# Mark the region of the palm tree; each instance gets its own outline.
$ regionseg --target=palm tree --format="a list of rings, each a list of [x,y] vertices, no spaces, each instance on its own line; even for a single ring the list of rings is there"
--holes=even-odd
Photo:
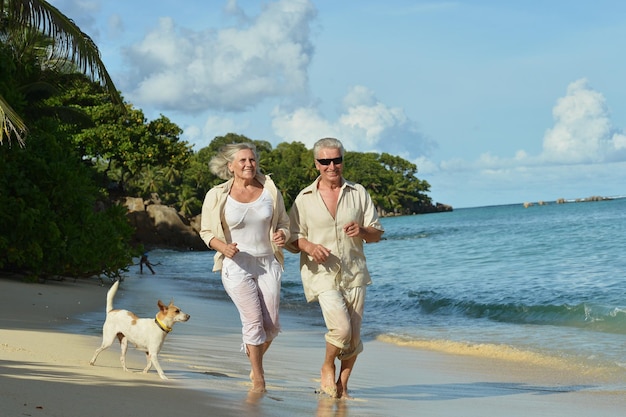
[[[72,64],[74,68],[96,81],[100,81],[114,102],[123,107],[123,101],[108,73],[101,59],[98,48],[89,36],[82,32],[78,26],[56,8],[44,0],[0,0],[0,43],[9,44],[16,39],[29,34],[42,35],[50,39],[51,43],[46,50],[45,62],[41,62],[47,70],[61,71],[66,69],[68,62]],[[27,132],[27,126],[0,93],[0,145],[4,142],[5,135],[8,141],[14,136],[22,144]]]

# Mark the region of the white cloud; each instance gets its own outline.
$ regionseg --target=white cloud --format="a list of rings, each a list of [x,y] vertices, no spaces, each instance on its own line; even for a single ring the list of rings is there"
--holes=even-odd
[[[558,198],[574,199],[596,195],[607,196],[623,195],[622,174],[626,165],[626,135],[620,132],[612,125],[603,94],[591,89],[584,78],[571,83],[568,87],[566,95],[558,100],[553,110],[555,124],[544,134],[543,151],[540,155],[529,155],[525,150],[518,150],[513,157],[500,157],[487,152],[474,161],[468,161],[460,158],[443,161],[437,165],[427,164],[428,169],[421,171],[436,193],[436,200],[444,202],[452,202],[470,188],[473,195],[464,197],[466,206],[480,206],[484,205],[521,202],[552,201]]]
[[[194,125],[189,125],[183,129],[184,131],[183,136],[182,134],[182,139],[188,142],[193,145],[196,151],[204,147],[208,144],[202,134],[202,130],[198,126]]]
[[[314,6],[307,0],[281,0],[267,4],[256,18],[248,19],[249,23],[244,23],[242,18],[238,26],[219,30],[192,31],[180,27],[170,18],[162,18],[157,26],[138,43],[127,49],[125,53],[132,69],[128,85],[130,99],[143,106],[158,106],[165,109],[198,112],[210,109],[241,111],[256,105],[266,99],[274,97],[288,97],[306,94],[308,85],[308,69],[313,51],[309,36],[309,27],[316,14]],[[230,13],[241,13],[233,1],[226,6]]]
[[[527,159],[528,157],[528,155],[526,151],[522,150],[518,150],[515,155],[514,159],[518,161],[522,161]]]
[[[233,120],[229,118],[225,118],[216,116],[210,116],[206,120],[202,130],[204,136],[208,137],[209,141],[213,139],[217,136],[222,136],[228,133],[237,133],[239,129],[244,127],[239,125]]]
[[[288,142],[299,141],[312,148],[315,141],[323,137],[333,137],[342,138],[340,130],[321,115],[316,108],[310,107],[303,107],[290,112],[285,112],[279,108],[274,109],[272,116],[272,126],[275,133],[283,141]]]
[[[390,108],[379,102],[373,105],[357,105],[346,109],[346,113],[341,116],[339,120],[339,124],[351,129],[356,133],[358,133],[360,145],[369,148],[376,148],[378,143],[384,138],[383,135],[386,130],[395,126],[407,124],[407,118],[402,109],[396,108]]]
[[[420,177],[424,174],[436,173],[439,169],[438,165],[433,161],[428,158],[424,157],[418,157],[412,161],[418,168],[418,177]]]
[[[330,121],[319,112],[316,107],[299,108],[292,111],[286,111],[280,108],[276,108],[273,114],[273,127],[276,134],[284,141],[299,141],[310,147],[319,138],[329,136],[336,137],[342,141],[346,149],[363,152],[371,151],[380,152],[386,152],[409,159],[428,155],[435,145],[423,136],[417,128],[416,123],[409,119],[401,108],[388,106],[377,99],[372,91],[362,86],[355,86],[347,93],[342,102],[344,106],[335,121]]]
[[[566,95],[558,100],[553,110],[554,126],[546,132],[544,137],[542,158],[547,162],[570,163],[596,163],[620,160],[624,160],[626,147],[626,138],[611,125],[609,112],[602,94],[590,88],[586,79],[579,79],[568,86]]]
[[[489,152],[483,153],[477,160],[469,161],[458,159],[443,161],[434,168],[432,164],[427,172],[434,177],[445,177],[457,174],[467,175],[475,180],[476,185],[483,182],[487,188],[504,189],[511,187],[511,193],[516,188],[533,190],[543,188],[564,189],[564,194],[552,198],[570,195],[573,191],[572,187],[564,184],[580,184],[585,182],[580,173],[603,171],[602,165],[611,172],[611,163],[626,161],[626,135],[617,131],[612,125],[604,96],[590,88],[586,79],[579,79],[568,86],[566,95],[558,100],[553,110],[555,123],[553,127],[547,130],[543,140],[543,152],[538,155],[529,155],[525,150],[519,150],[511,157],[496,156]],[[577,168],[571,169],[574,164]]]
[[[619,191],[614,174],[616,169],[623,169],[623,164],[607,163],[619,160],[620,153],[626,152],[626,136],[612,127],[603,95],[587,88],[586,81],[580,80],[568,86],[568,93],[554,106],[555,124],[546,134],[544,152],[533,156],[521,148],[509,157],[497,155],[487,151],[474,160],[459,158],[435,162],[429,153],[432,143],[419,132],[416,123],[410,119],[401,108],[389,106],[381,102],[370,89],[356,85],[344,96],[339,114],[334,117],[325,117],[316,106],[302,107],[292,110],[276,107],[272,115],[272,126],[275,134],[283,141],[299,141],[310,147],[320,137],[331,136],[340,138],[348,150],[387,152],[412,160],[418,167],[418,176],[431,184],[434,200],[446,203],[454,201],[471,188],[472,196],[465,196],[466,206],[473,206],[504,203],[585,197],[593,195],[618,195]],[[598,178],[607,178],[599,187]],[[585,160],[582,155],[594,156]],[[565,131],[568,135],[558,135]]]
[[[118,14],[113,14],[108,18],[107,25],[107,32],[108,36],[112,38],[116,38],[120,37],[125,32],[125,28],[124,23],[122,17]]]
[[[202,127],[193,124],[185,127],[183,138],[184,140],[194,144],[194,149],[197,150],[201,149],[209,145],[214,138],[218,136],[223,136],[229,133],[243,134],[250,127],[250,123],[246,121],[237,121],[229,117],[225,117],[213,115],[206,118]]]
[[[373,92],[368,88],[363,86],[357,85],[352,88],[346,95],[343,99],[342,102],[344,108],[348,109],[352,107],[363,106],[372,106],[376,105],[378,101]]]

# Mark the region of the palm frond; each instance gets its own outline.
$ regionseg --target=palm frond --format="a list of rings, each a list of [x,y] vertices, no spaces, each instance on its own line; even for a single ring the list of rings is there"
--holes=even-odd
[[[3,139],[6,135],[9,144],[12,137],[16,139],[20,145],[24,145],[24,136],[27,131],[26,125],[19,116],[3,98],[0,94],[0,145],[3,141]]]
[[[49,52],[49,62],[68,60],[75,64],[77,68],[91,78],[102,83],[115,104],[122,104],[122,99],[101,59],[100,53],[96,45],[88,35],[81,31],[74,21],[66,16],[55,7],[43,0],[8,0],[9,6],[6,10],[9,15],[9,20],[24,28],[31,28],[51,38],[53,42]]]

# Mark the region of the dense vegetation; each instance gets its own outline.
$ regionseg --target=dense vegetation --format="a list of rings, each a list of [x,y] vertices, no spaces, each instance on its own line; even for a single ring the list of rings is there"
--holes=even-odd
[[[133,231],[128,222],[124,208],[115,203],[121,196],[159,197],[162,203],[176,207],[183,216],[191,217],[200,213],[202,201],[207,190],[221,181],[209,172],[208,161],[224,143],[253,141],[260,152],[260,165],[266,173],[272,174],[289,207],[299,191],[316,177],[311,150],[297,140],[272,147],[270,143],[231,133],[214,138],[210,145],[197,151],[180,139],[181,129],[164,116],[148,122],[142,111],[125,102],[116,90],[112,92],[110,80],[95,82],[95,77],[67,56],[62,59],[49,53],[53,38],[22,19],[18,26],[11,6],[28,4],[44,8],[50,6],[44,1],[0,0],[0,115],[3,122],[0,138],[0,270],[24,273],[31,277],[115,275],[127,267],[143,248],[131,246]],[[404,159],[387,154],[346,152],[344,176],[364,185],[370,192],[381,214],[406,214],[432,211],[432,203],[427,194],[430,184],[417,178],[417,167]],[[54,20],[54,24],[69,24],[77,37],[72,21]],[[63,65],[51,65],[51,59],[64,61]],[[54,16],[60,12],[51,7]]]

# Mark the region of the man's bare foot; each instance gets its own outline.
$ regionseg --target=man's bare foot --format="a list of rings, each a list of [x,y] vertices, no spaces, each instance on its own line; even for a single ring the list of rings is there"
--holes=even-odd
[[[344,388],[340,380],[338,380],[336,385],[337,387],[337,398],[346,399],[353,399],[353,397],[349,395],[347,389],[344,389]]]
[[[337,387],[335,383],[335,371],[334,366],[330,367],[323,366],[321,372],[321,381],[320,388],[322,392],[334,398],[338,398],[338,392]]]
[[[351,400],[354,398],[350,395],[349,395],[347,391],[344,391],[340,394],[338,394],[338,398],[347,400]]]

